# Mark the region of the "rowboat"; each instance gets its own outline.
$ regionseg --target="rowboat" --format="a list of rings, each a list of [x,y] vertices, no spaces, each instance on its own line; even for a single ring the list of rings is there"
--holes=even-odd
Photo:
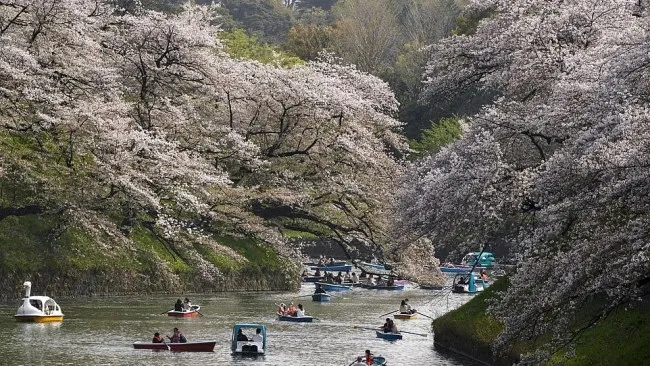
[[[352,286],[346,285],[335,284],[331,284],[320,282],[316,282],[316,285],[320,285],[326,291],[343,291],[350,290]]]
[[[296,316],[284,315],[278,314],[279,319],[280,321],[299,322],[313,322],[313,317],[309,316],[295,317]]]
[[[192,305],[189,310],[185,310],[179,311],[171,310],[167,312],[168,317],[169,316],[178,317],[195,317],[199,315],[200,307],[199,305]]]
[[[428,285],[420,284],[418,287],[418,288],[426,290],[442,290],[446,287],[443,285]]]
[[[397,319],[407,320],[414,319],[416,318],[417,314],[415,313],[410,314],[406,313],[401,313],[399,314],[394,314],[394,318]]]
[[[160,343],[140,342],[136,342],[132,344],[135,349],[168,350],[178,352],[213,352],[214,346],[215,348],[216,341],[201,341],[197,342],[175,343]]]
[[[244,323],[240,324],[234,324],[231,339],[231,349],[233,355],[252,356],[264,355],[266,350],[267,338],[265,325],[261,324],[247,324]],[[237,335],[240,330],[250,330],[251,333],[260,335],[262,339],[261,341],[254,341],[251,336],[249,340],[237,340]]]
[[[31,296],[31,281],[26,281],[23,285],[25,288],[25,296],[21,301],[21,303],[14,317],[18,322],[34,322],[38,323],[51,322],[62,322],[64,314],[58,304],[52,299],[46,296]]]
[[[334,262],[329,262],[321,264],[320,265],[316,262],[304,262],[303,265],[309,267],[336,266],[341,266],[346,265],[346,261],[332,261]]]
[[[387,365],[387,362],[385,357],[378,355],[380,356],[374,356],[373,361],[373,366],[383,366]]]
[[[360,262],[358,263],[364,266],[374,268],[380,270],[387,270],[386,265],[384,264],[380,264],[365,262]]]
[[[469,293],[471,294],[484,291],[488,286],[488,281],[482,279],[474,273],[471,274],[467,273],[462,274],[457,274],[454,278],[451,291],[454,293]]]
[[[395,285],[391,286],[383,285],[376,285],[364,284],[360,287],[367,289],[386,290],[404,290],[404,285]]]
[[[352,265],[336,265],[328,266],[330,265],[326,266],[317,266],[311,267],[312,270],[316,270],[334,272],[350,272],[352,269]]]
[[[388,332],[388,333],[377,330],[376,332],[377,338],[382,338],[382,339],[394,341],[395,340],[401,340],[402,338],[402,334],[398,333],[392,333]]]
[[[312,299],[313,301],[322,302],[326,302],[330,301],[331,295],[323,293],[318,293],[320,294],[314,294],[312,295]]]
[[[324,280],[326,278],[322,276],[305,276],[303,277],[302,278],[303,282],[319,282]]]

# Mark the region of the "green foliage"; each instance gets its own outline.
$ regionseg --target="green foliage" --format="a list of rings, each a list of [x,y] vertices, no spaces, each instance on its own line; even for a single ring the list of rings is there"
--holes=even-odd
[[[416,151],[415,156],[420,157],[437,153],[444,146],[460,138],[462,132],[460,127],[459,118],[443,118],[437,123],[433,124],[427,129],[423,131],[419,141],[411,141],[410,144],[411,148]]]
[[[284,230],[283,233],[284,237],[289,238],[313,239],[319,238],[317,236],[309,232],[300,231],[294,230]]]
[[[470,14],[466,14],[460,15],[457,19],[457,23],[456,27],[453,31],[452,34],[457,36],[462,35],[473,35],[476,31],[479,24],[482,19],[490,17],[494,13],[490,8],[479,13]]]
[[[141,252],[139,257],[140,261],[151,262],[150,257],[159,258],[167,262],[172,269],[173,270],[178,273],[187,272],[191,272],[192,268],[184,261],[172,252],[169,247],[162,242],[154,235],[150,231],[140,225],[134,227],[131,233],[131,238],[134,242]]]
[[[11,216],[0,221],[0,266],[4,271],[13,272],[21,270],[38,271],[44,267],[45,261],[42,238],[46,238],[48,233],[52,226],[51,221],[34,216],[18,217]]]
[[[333,29],[331,27],[327,26],[322,27],[314,25],[296,25],[290,29],[286,42],[284,45],[284,49],[304,60],[312,60],[316,59],[321,51],[329,49],[332,44]]]
[[[260,43],[256,37],[248,35],[245,30],[240,29],[236,29],[230,32],[223,32],[219,33],[219,37],[225,42],[225,51],[230,55],[235,58],[245,59],[258,61],[267,64],[273,64],[288,68],[305,63],[299,57],[291,56],[280,50],[276,47]]]
[[[229,13],[237,23],[238,27],[245,29],[259,37],[262,42],[274,44],[281,44],[285,39],[287,34],[293,23],[291,11],[282,5],[279,1],[273,0],[222,0],[221,4]]]
[[[249,238],[219,237],[217,241],[221,244],[231,248],[251,262],[268,269],[279,268],[281,264],[281,262],[275,251],[271,248],[260,243],[253,239]]]

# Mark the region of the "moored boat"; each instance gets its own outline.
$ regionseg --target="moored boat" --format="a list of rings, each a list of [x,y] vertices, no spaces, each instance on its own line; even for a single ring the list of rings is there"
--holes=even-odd
[[[325,280],[325,277],[321,276],[303,276],[302,278],[303,282],[319,282]]]
[[[52,299],[46,296],[31,296],[31,281],[26,281],[23,285],[25,288],[25,296],[21,301],[21,303],[14,317],[17,321],[24,322],[35,322],[39,323],[50,322],[59,322],[63,320],[64,315],[59,305]]]
[[[189,310],[185,310],[185,309],[181,311],[171,310],[167,312],[168,317],[169,316],[178,317],[195,317],[199,315],[200,315],[200,306],[198,305],[192,305]]]
[[[320,294],[314,294],[312,295],[312,299],[313,301],[322,302],[326,302],[330,301],[331,295],[323,293],[318,293]]]
[[[283,315],[279,314],[278,315],[280,321],[299,322],[313,322],[313,317],[309,316],[303,316],[299,317],[287,315]]]
[[[398,333],[384,332],[377,330],[376,333],[377,338],[382,338],[382,339],[394,341],[395,340],[401,340],[402,338],[402,334]]]
[[[326,266],[317,266],[311,267],[312,270],[316,270],[334,272],[350,272],[352,269],[352,265],[328,265]]]
[[[233,355],[252,356],[264,355],[266,351],[267,338],[265,325],[261,324],[256,324],[240,323],[233,326],[231,341],[231,349]],[[238,340],[237,337],[240,331],[246,330],[249,329],[257,335],[248,340]]]
[[[175,343],[164,342],[166,343],[137,342],[133,343],[133,347],[136,349],[166,350],[178,352],[213,352],[214,346],[215,348],[216,341],[201,341],[197,342]]]
[[[394,318],[396,319],[400,319],[405,320],[415,319],[417,315],[417,313],[411,313],[413,314],[407,313],[401,313],[397,314],[394,314]]]
[[[343,291],[350,290],[352,286],[346,285],[335,284],[331,284],[320,282],[316,282],[316,285],[320,285],[326,291]]]

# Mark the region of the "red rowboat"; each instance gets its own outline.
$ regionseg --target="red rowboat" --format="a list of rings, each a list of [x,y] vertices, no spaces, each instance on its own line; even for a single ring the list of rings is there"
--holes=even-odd
[[[134,349],[168,350],[178,352],[213,352],[214,346],[215,348],[216,341],[203,341],[199,342],[175,343],[159,343],[137,342],[133,343]]]

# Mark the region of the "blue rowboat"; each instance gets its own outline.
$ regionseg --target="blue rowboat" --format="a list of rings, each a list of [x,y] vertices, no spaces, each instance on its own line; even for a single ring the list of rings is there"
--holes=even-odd
[[[316,270],[334,272],[350,272],[352,269],[352,265],[334,265],[332,266],[317,266],[311,267],[311,270]]]
[[[316,285],[320,285],[326,291],[343,291],[350,290],[351,286],[335,284],[331,284],[319,282],[316,282]]]
[[[361,262],[359,263],[365,266],[381,270],[387,270],[386,266],[383,264],[372,263],[366,262]]]
[[[388,333],[377,330],[376,332],[377,338],[381,338],[383,339],[392,341],[397,340],[401,340],[402,338],[402,334],[398,333]]]
[[[386,290],[404,290],[404,285],[395,285],[391,286],[381,285],[371,285],[365,284],[360,287],[367,289]]]
[[[332,297],[328,294],[320,293],[318,294],[314,294],[312,295],[312,299],[313,301],[322,302],[326,302],[330,301],[330,297]]]
[[[373,366],[382,366],[387,365],[386,358],[382,356],[374,356],[373,361]]]
[[[294,316],[282,315],[278,314],[279,319],[280,321],[299,322],[313,322],[313,317],[309,316],[295,317]]]

